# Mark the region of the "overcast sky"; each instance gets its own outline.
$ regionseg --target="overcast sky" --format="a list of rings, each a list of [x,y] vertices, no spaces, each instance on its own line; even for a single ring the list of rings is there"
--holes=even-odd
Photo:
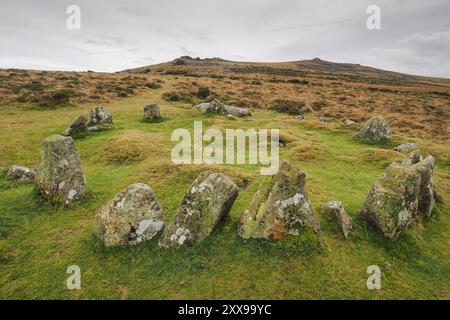
[[[316,57],[329,61],[358,63],[370,66],[412,74],[436,76],[450,78],[450,0],[313,0],[309,1],[291,0],[168,0],[89,0],[0,0],[0,68],[10,67],[35,69],[115,71],[167,61],[183,55],[206,57],[219,57],[231,60],[246,61],[280,61],[310,59]],[[371,3],[381,8],[381,30],[368,30],[366,26],[367,15],[366,10]],[[81,10],[81,30],[69,30],[65,24],[69,16],[65,11],[70,4],[79,6]]]

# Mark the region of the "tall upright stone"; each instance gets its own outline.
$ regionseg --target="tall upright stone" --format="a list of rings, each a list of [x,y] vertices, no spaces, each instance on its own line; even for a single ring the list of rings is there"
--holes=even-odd
[[[40,158],[41,156],[40,165],[36,177],[36,187],[43,197],[55,204],[61,204],[67,206],[73,201],[84,197],[86,193],[86,182],[81,163],[80,158],[72,138],[59,135],[54,135],[45,139],[42,143]]]
[[[262,184],[253,199],[249,207],[241,215],[239,227],[239,235],[244,238],[260,238],[280,240],[290,234],[294,235],[298,234],[301,228],[306,227],[312,228],[319,237],[320,235],[320,224],[314,209],[308,198],[308,195],[305,187],[306,181],[306,173],[292,169],[290,164],[285,160],[281,165],[278,173],[273,176],[270,184]]]

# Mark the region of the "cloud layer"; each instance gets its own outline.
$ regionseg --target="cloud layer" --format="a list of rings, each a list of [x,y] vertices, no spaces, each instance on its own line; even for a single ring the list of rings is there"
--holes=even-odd
[[[94,1],[2,0],[0,6],[0,67],[9,67],[43,69],[114,71],[167,61],[182,55],[206,57],[220,57],[232,60],[257,61],[275,61],[308,59],[318,57],[334,61],[359,63],[375,67],[414,74],[446,77],[450,78],[450,20],[448,16],[450,2],[443,0],[431,0],[427,1],[407,0],[394,1],[344,0],[293,1],[289,0],[231,0],[223,1],[201,0],[166,0]],[[366,27],[366,8],[374,3],[381,8],[382,29],[369,31]],[[66,10],[73,3],[81,8],[81,30],[69,30],[66,26],[67,15]]]

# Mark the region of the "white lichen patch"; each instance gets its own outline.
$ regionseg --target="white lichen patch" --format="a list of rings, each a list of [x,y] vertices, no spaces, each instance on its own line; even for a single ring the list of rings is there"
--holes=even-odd
[[[160,220],[149,219],[145,219],[140,221],[138,227],[136,231],[136,234],[139,236],[143,235],[147,230],[151,227],[154,233],[156,233],[161,230],[164,224],[164,221]]]

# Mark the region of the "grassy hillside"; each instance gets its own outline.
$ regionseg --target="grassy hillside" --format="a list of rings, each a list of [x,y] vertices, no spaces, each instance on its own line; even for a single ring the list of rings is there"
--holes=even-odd
[[[88,183],[88,197],[67,209],[55,208],[33,196],[31,184],[19,184],[6,180],[4,174],[11,163],[37,167],[41,140],[51,134],[62,132],[71,120],[82,112],[88,112],[94,105],[85,103],[55,109],[39,108],[26,104],[4,104],[0,112],[0,299],[23,298],[77,299],[110,298],[116,299],[253,298],[319,299],[342,298],[383,299],[427,298],[450,299],[450,164],[448,160],[449,146],[444,137],[434,140],[418,135],[407,137],[405,133],[395,135],[393,144],[413,141],[437,158],[436,188],[440,201],[431,218],[422,221],[396,242],[386,240],[357,217],[371,184],[391,161],[402,158],[402,154],[392,151],[392,146],[379,147],[357,143],[352,138],[355,129],[345,129],[337,122],[322,124],[312,117],[304,121],[266,109],[254,109],[252,118],[233,120],[222,117],[205,116],[182,101],[168,102],[161,99],[162,93],[174,91],[180,82],[168,76],[161,88],[137,92],[132,96],[103,104],[114,116],[114,129],[91,134],[76,141]],[[281,157],[307,172],[309,197],[317,210],[324,201],[335,199],[343,201],[346,210],[354,219],[354,230],[350,240],[344,240],[338,233],[334,224],[319,213],[325,247],[321,248],[310,231],[276,242],[261,240],[243,240],[236,234],[240,214],[248,204],[262,179],[257,166],[174,166],[170,160],[170,135],[175,128],[193,128],[193,121],[202,119],[204,128],[280,128],[282,134],[289,142],[281,151]],[[240,193],[229,215],[206,240],[198,245],[171,250],[158,248],[156,238],[133,247],[106,249],[93,235],[93,223],[96,210],[129,184],[140,182],[148,183],[154,190],[164,209],[167,222],[172,218],[185,191],[198,174],[204,170],[222,171],[239,185]],[[382,290],[372,292],[366,288],[366,268],[374,263],[382,268]],[[159,102],[164,122],[148,124],[141,121],[143,107],[151,101]],[[66,267],[73,264],[80,266],[82,273],[82,290],[66,290]]]

